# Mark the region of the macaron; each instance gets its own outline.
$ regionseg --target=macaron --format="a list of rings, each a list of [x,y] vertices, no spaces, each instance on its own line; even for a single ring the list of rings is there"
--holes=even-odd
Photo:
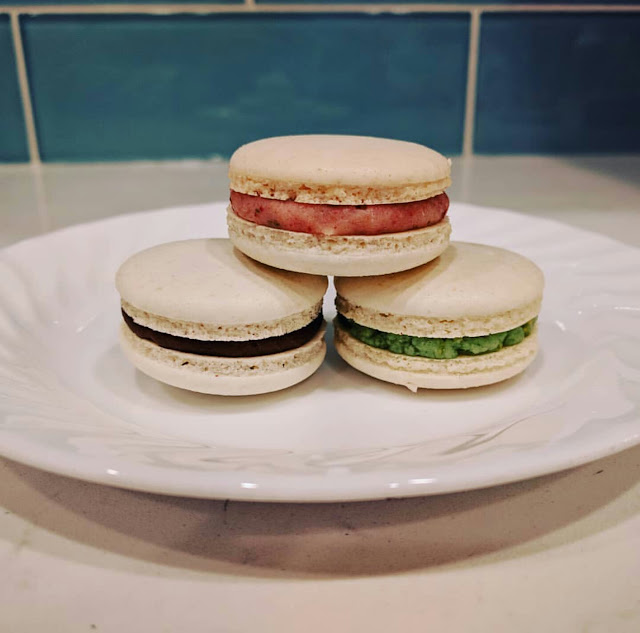
[[[137,253],[123,263],[116,274],[116,286],[121,298],[122,323],[120,329],[120,344],[127,358],[142,372],[164,383],[195,392],[223,395],[247,395],[277,391],[300,382],[315,372],[322,362],[326,352],[322,303],[327,286],[327,278],[273,269],[254,261],[237,251],[228,239],[196,239],[163,244]]]
[[[410,269],[432,260],[445,250],[449,242],[450,226],[447,216],[449,201],[445,190],[450,184],[450,161],[436,151],[415,143],[371,137],[339,135],[301,135],[267,138],[242,146],[231,157],[229,171],[231,193],[227,219],[230,238],[237,248],[254,259],[278,268],[314,274],[349,276],[379,275]]]
[[[498,382],[513,377],[526,369],[534,359],[538,350],[537,319],[541,305],[544,281],[542,272],[533,262],[514,252],[479,244],[454,242],[438,259],[412,270],[378,277],[359,278],[335,278],[337,315],[335,323],[335,345],[340,356],[357,370],[381,380],[405,386],[414,391],[419,388],[448,389],[475,387]]]

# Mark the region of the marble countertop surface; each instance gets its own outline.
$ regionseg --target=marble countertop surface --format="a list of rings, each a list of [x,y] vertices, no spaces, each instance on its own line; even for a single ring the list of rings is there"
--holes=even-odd
[[[637,633],[640,629],[640,446],[566,472],[484,490],[420,498],[355,503],[277,504],[176,498],[112,488],[61,477],[0,458],[0,632],[144,632],[234,633],[367,631],[372,633],[396,631],[559,633]],[[226,164],[218,162],[183,162],[93,165],[0,166],[0,246],[76,223],[123,213],[226,199]],[[565,158],[519,157],[479,157],[454,161],[452,200],[506,208],[602,233],[640,248],[640,156]]]

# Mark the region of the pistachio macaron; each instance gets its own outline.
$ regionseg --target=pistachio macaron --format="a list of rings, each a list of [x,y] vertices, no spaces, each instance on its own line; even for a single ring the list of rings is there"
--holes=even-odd
[[[438,259],[412,270],[383,276],[363,278],[335,278],[337,315],[335,326],[335,345],[340,356],[353,367],[378,379],[405,386],[414,391],[419,388],[450,389],[481,386],[505,380],[522,372],[532,363],[538,350],[537,321],[541,306],[544,282],[541,270],[529,259],[508,250],[473,243],[454,242]]]
[[[447,248],[451,228],[446,214],[450,203],[445,191],[450,184],[450,161],[434,150],[412,142],[371,137],[339,135],[299,135],[263,139],[240,147],[231,157],[229,171],[231,192],[227,218],[230,238],[238,249],[256,260],[282,269],[315,274],[350,276],[380,275],[413,268],[434,259]]]
[[[277,270],[254,261],[235,249],[228,239],[197,239],[162,244],[135,254],[122,264],[116,275],[116,286],[121,298],[122,321],[120,331],[121,346],[126,356],[142,372],[164,383],[192,391],[220,395],[250,395],[280,390],[300,382],[315,372],[322,362],[326,352],[322,303],[328,280],[324,277]]]

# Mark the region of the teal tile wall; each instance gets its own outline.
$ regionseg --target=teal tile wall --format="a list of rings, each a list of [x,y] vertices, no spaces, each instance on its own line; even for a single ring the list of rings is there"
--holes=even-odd
[[[10,24],[8,16],[0,15],[0,162],[19,162],[28,160],[27,144],[15,63]]]
[[[78,161],[184,157],[227,156],[241,143],[265,136],[295,133],[350,133],[379,135],[424,142],[447,153],[459,153],[462,145],[469,19],[467,15],[370,16],[366,15],[231,15],[207,16],[49,16],[24,18],[23,28],[25,49],[42,158],[51,161]]]
[[[593,14],[543,14],[492,14],[483,16],[479,57],[475,142],[475,150],[480,153],[530,153],[545,154],[599,152],[640,152],[640,13]]]
[[[442,4],[444,0],[255,0],[257,4],[311,4],[320,6],[326,4]],[[626,0],[622,3],[618,0],[566,0],[561,4],[570,5],[586,5],[590,4],[607,5],[617,5],[624,4],[635,5],[640,4],[640,0]],[[0,6],[57,5],[63,4],[58,0],[0,0]],[[244,0],[216,0],[212,2],[205,0],[171,0],[170,4],[241,4]],[[449,4],[482,5],[487,4],[486,0],[447,0]],[[107,0],[74,0],[68,4],[79,5],[106,4]],[[497,5],[518,5],[523,4],[523,0],[493,0],[488,4]],[[526,4],[537,5],[557,5],[560,0],[527,0]],[[169,4],[167,1],[153,0],[135,0],[134,4]],[[109,0],[108,4],[130,4],[132,0]]]
[[[626,9],[608,8],[611,0],[569,0],[563,9],[545,6],[553,0],[537,0],[543,11],[508,6],[519,0],[494,0],[489,8],[480,0],[451,0],[450,10],[430,9],[428,1],[414,11],[368,11],[369,0],[356,0],[347,12],[326,7],[324,0],[294,0],[314,7],[293,7],[283,0],[274,12],[269,0],[255,0],[258,6],[248,11],[247,0],[223,0],[196,13],[193,7],[168,6],[161,16],[143,0],[135,15],[115,1],[110,7],[73,8],[56,0],[39,0],[35,14],[28,0],[0,0],[0,162],[27,161],[28,154],[7,5],[19,15],[39,152],[44,161],[90,161],[228,156],[242,143],[268,135],[317,132],[373,134],[423,142],[453,156],[462,152],[464,137],[473,138],[473,152],[484,154],[532,153],[536,154],[640,152],[640,0],[629,0]],[[480,29],[475,106],[465,130],[465,108],[472,7],[478,7]],[[594,2],[602,6],[591,10],[572,6]],[[77,0],[77,5],[95,5],[103,0]],[[60,14],[49,14],[47,4],[55,5]]]

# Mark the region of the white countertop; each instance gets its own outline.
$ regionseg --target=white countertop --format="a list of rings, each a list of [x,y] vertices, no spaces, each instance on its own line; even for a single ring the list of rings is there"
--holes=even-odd
[[[0,632],[174,632],[388,631],[597,633],[637,633],[640,629],[640,446],[567,472],[485,490],[432,497],[347,504],[266,504],[185,499],[121,490],[64,478],[0,459]],[[122,213],[225,199],[227,191],[224,163],[182,163],[49,166],[38,169],[22,166],[0,166],[0,245],[6,244],[75,223]],[[502,157],[455,160],[451,199],[540,215],[599,232],[640,248],[640,157],[548,158]]]

